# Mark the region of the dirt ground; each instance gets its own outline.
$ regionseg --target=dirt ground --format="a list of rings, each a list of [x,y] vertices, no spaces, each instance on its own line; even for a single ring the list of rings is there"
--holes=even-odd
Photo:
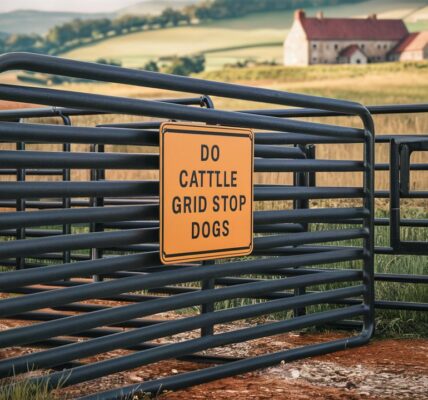
[[[428,399],[428,340],[405,340],[387,339],[373,341],[370,345],[322,356],[279,365],[263,370],[216,381],[184,390],[166,393],[156,396],[160,400],[240,400],[251,399],[326,400],[397,400],[404,399],[419,400]],[[146,380],[194,370],[203,366],[186,362],[172,361],[165,361],[150,366],[104,378],[63,390],[62,395],[73,398],[89,393],[130,384],[141,383]],[[221,354],[240,355],[248,352],[252,354],[282,349],[315,341],[330,340],[341,336],[337,334],[307,335],[286,334],[254,341],[251,345],[252,349],[248,351],[249,344],[240,344],[224,348]],[[117,351],[115,355],[123,355],[122,351]]]
[[[278,365],[262,370],[201,385],[185,390],[160,394],[156,397],[160,400],[232,400],[261,399],[314,400],[363,400],[367,399],[386,400],[428,400],[428,339],[375,339],[369,345],[321,356]],[[59,399],[72,399],[85,395],[181,373],[209,366],[201,364],[173,360],[165,361],[112,375],[59,390],[57,394]],[[347,333],[310,333],[294,332],[232,345],[210,350],[209,354],[226,355],[236,357],[254,356],[294,348],[299,346],[333,340],[350,335]],[[97,355],[81,361],[86,362],[100,361],[129,354],[129,351],[119,349],[108,353]],[[35,349],[14,347],[0,350],[0,359],[22,355]],[[168,341],[181,341],[199,337],[199,331],[192,331],[169,337]],[[0,331],[28,324],[29,322],[10,320],[0,320]],[[216,332],[242,328],[246,324],[239,322],[231,324],[216,326]],[[161,313],[158,317],[171,319],[179,316],[173,313]],[[103,304],[102,300],[92,302]]]
[[[428,399],[428,340],[378,340],[367,346],[281,365],[253,373],[221,380],[182,391],[159,396],[164,400],[189,399],[275,399],[308,400],[321,399],[325,400],[394,399]]]
[[[167,393],[156,396],[160,400],[197,400],[201,399],[223,400],[268,399],[307,400],[362,400],[366,399],[387,400],[397,400],[404,399],[419,400],[428,399],[428,339],[406,340],[387,339],[373,341],[370,345],[313,358],[283,364],[255,372],[220,380],[181,391]],[[96,391],[101,391],[115,387],[143,382],[147,380],[184,372],[203,367],[203,365],[177,361],[165,361],[159,363],[83,384],[61,391],[72,398]],[[217,354],[240,356],[261,354],[270,351],[277,351],[319,341],[331,340],[340,337],[340,334],[331,334],[313,335],[286,334],[234,345],[218,349]],[[122,355],[123,351],[118,350],[114,356]]]

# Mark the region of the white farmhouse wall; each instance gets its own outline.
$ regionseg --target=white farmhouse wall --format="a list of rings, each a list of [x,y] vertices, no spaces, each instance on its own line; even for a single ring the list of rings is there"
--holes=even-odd
[[[428,59],[428,45],[426,45],[424,49],[411,51],[405,51],[398,55],[397,55],[396,59],[400,60],[401,61],[420,61],[426,59]]]
[[[308,42],[306,38],[306,35],[299,21],[295,20],[284,42],[284,65],[295,66],[303,66],[309,64],[309,51]]]

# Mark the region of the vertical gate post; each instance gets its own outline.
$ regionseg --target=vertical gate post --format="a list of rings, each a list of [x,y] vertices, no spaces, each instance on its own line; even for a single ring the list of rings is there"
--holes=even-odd
[[[19,182],[24,182],[26,179],[26,170],[23,168],[17,168],[16,180]],[[16,200],[16,211],[25,211],[26,206],[26,202],[24,198],[20,198]],[[24,240],[26,236],[25,232],[25,228],[18,228],[16,231],[16,240]],[[16,257],[16,269],[21,269],[25,268],[25,257]],[[25,151],[25,142],[16,142],[16,151]],[[18,121],[21,123],[21,119]]]
[[[54,111],[58,113],[62,120],[64,125],[71,126],[71,118],[55,108],[54,107]],[[62,172],[62,181],[71,181],[71,170],[68,168],[64,168]],[[71,263],[71,251],[67,250],[63,252],[63,263]],[[71,197],[63,197],[63,208],[66,209],[71,208]],[[62,230],[64,235],[71,234],[71,224],[64,224]],[[71,152],[71,143],[63,143],[63,152]]]
[[[309,184],[309,174],[305,172],[295,172],[293,175],[293,185],[296,187],[307,187]],[[298,199],[293,201],[293,209],[309,209],[309,199]],[[295,317],[302,316],[306,314],[306,307],[294,308],[293,313]],[[294,296],[300,296],[306,294],[306,288],[302,286],[294,289]],[[299,145],[295,147],[297,147],[304,153],[306,158],[308,154],[307,147],[304,145]],[[308,223],[303,223],[302,225],[305,232],[309,231],[308,230]]]
[[[201,290],[205,290],[214,289],[215,287],[215,279],[210,279],[206,280],[201,281]],[[201,306],[201,314],[210,313],[210,312],[214,312],[214,304],[213,302],[209,302],[207,303],[203,303]],[[206,336],[215,334],[214,333],[214,326],[212,325],[208,325],[210,326],[205,326],[201,328],[201,336]],[[216,261],[212,260],[207,260],[202,262],[203,265],[214,265]]]
[[[90,176],[91,181],[105,180],[105,169],[91,169]],[[90,259],[92,260],[99,259],[103,257],[101,249],[97,248],[90,248]],[[95,197],[91,199],[91,203],[92,207],[100,207],[104,206],[104,197]],[[90,152],[99,152],[103,153],[105,150],[105,144],[94,144],[90,146]],[[103,231],[103,224],[97,223],[90,223],[90,232],[98,232]],[[99,274],[95,274],[97,275],[93,275],[93,281],[98,282],[103,280]]]
[[[391,247],[398,252],[400,245],[400,187],[399,183],[400,179],[400,169],[399,144],[392,138],[390,145],[390,241]]]

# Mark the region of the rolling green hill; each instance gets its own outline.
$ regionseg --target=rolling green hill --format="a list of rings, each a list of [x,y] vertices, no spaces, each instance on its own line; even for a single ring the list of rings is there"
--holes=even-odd
[[[142,67],[147,61],[177,55],[186,55],[194,53],[205,53],[207,61],[207,70],[220,69],[223,65],[246,59],[252,59],[256,61],[275,61],[281,64],[282,56],[282,43],[293,20],[293,11],[278,11],[272,12],[252,14],[238,19],[227,19],[196,26],[171,28],[144,32],[138,32],[109,39],[90,45],[78,48],[64,54],[63,57],[92,61],[101,57],[119,59],[125,66],[135,68]],[[376,13],[382,18],[404,18],[409,25],[410,30],[428,28],[428,21],[426,0],[370,0],[362,3],[322,7],[326,16],[337,17],[363,17],[369,14]],[[308,15],[313,15],[318,9],[306,9]]]
[[[198,3],[202,0],[146,0],[139,3],[122,9],[117,12],[118,15],[128,15],[155,14],[159,14],[166,8],[171,7],[169,8],[179,9],[189,5]]]
[[[30,33],[44,34],[53,26],[67,22],[77,18],[82,19],[109,17],[113,17],[111,14],[95,13],[54,12],[31,10],[19,10],[0,14],[0,31],[13,34],[15,33],[32,34]]]

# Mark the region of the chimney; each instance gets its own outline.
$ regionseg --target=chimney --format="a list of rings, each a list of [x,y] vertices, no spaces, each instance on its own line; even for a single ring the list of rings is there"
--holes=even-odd
[[[304,10],[300,9],[299,9],[295,11],[294,15],[294,19],[297,20],[301,21],[302,20],[305,18],[305,14]]]
[[[368,16],[368,19],[371,19],[376,20],[377,18],[377,14],[372,14]]]
[[[316,15],[317,19],[321,19],[320,20],[324,18],[324,14],[323,11],[318,11]]]

